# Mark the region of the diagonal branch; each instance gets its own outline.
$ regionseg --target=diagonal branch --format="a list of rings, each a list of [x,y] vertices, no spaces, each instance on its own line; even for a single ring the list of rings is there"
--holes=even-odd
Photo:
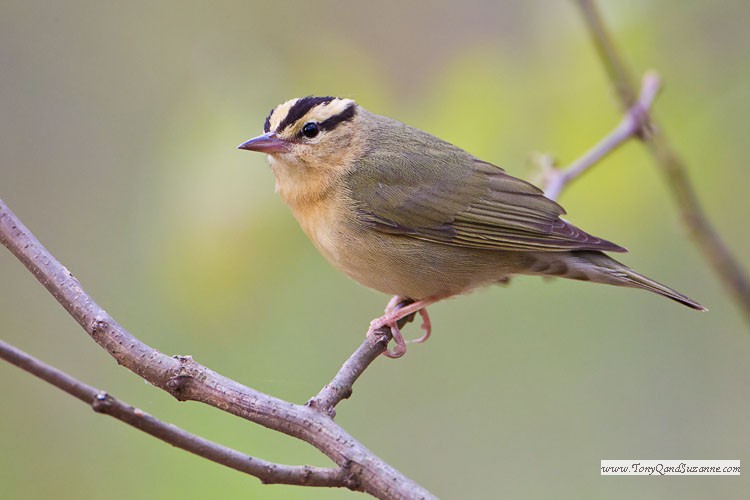
[[[660,77],[654,72],[649,72],[644,75],[640,95],[615,129],[581,157],[565,169],[558,169],[548,161],[542,164],[543,172],[546,181],[545,196],[556,201],[563,189],[572,181],[577,178],[632,137],[646,137],[651,131],[648,113],[651,106],[660,89]]]
[[[344,468],[324,468],[308,466],[292,466],[273,463],[249,456],[232,449],[190,433],[176,426],[166,423],[103,392],[96,389],[0,340],[0,358],[34,375],[91,406],[95,412],[109,415],[174,446],[220,464],[257,477],[265,484],[282,484],[306,486],[347,487],[346,477],[348,473]]]
[[[140,341],[116,322],[87,294],[71,273],[50,254],[4,203],[0,199],[0,240],[34,275],[91,337],[119,363],[154,385],[165,390],[181,401],[191,400],[201,402],[309,443],[334,461],[338,466],[348,470],[346,487],[364,491],[381,499],[418,498],[434,498],[429,492],[375,455],[334,422],[328,415],[308,406],[294,404],[260,392],[221,375],[194,361],[190,356],[170,357]]]
[[[307,405],[328,415],[332,418],[336,415],[335,407],[341,400],[351,397],[353,385],[359,377],[376,358],[386,351],[388,343],[391,339],[391,333],[384,328],[368,336],[356,351],[347,360],[331,382],[326,385],[319,393],[308,401]]]
[[[354,384],[357,380],[375,359],[386,351],[388,344],[393,337],[390,328],[384,327],[367,336],[365,340],[343,365],[330,383],[323,387],[319,393],[307,402],[308,406],[333,418],[336,414],[335,408],[338,403],[351,396]],[[402,328],[409,322],[413,321],[415,314],[413,313],[398,321],[398,327]]]
[[[684,224],[688,228],[690,235],[718,276],[730,296],[735,300],[746,320],[750,322],[750,280],[744,270],[725,244],[706,216],[690,180],[684,162],[672,148],[663,130],[652,120],[653,134],[643,138],[645,144],[652,154],[656,165],[662,172],[675,200]],[[630,109],[636,100],[636,91],[629,71],[612,40],[593,0],[576,0],[602,63],[616,91],[623,109]]]

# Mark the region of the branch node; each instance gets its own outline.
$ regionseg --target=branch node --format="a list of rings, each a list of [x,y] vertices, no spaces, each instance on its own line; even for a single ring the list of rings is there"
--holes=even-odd
[[[193,378],[191,375],[183,374],[179,374],[170,378],[165,384],[165,389],[174,397],[179,401],[185,401],[189,399],[187,393],[189,384]]]
[[[530,178],[531,182],[536,185],[547,186],[554,182],[556,178],[560,175],[560,170],[555,159],[551,154],[540,152],[532,152],[527,161],[532,171]]]
[[[353,462],[351,460],[347,460],[341,467],[342,477],[342,482],[345,487],[353,491],[364,491],[360,481],[359,477],[352,470],[352,466]]]
[[[557,168],[549,155],[538,155],[532,160],[540,166],[542,180],[542,184],[545,188],[545,195],[549,198],[556,201],[565,187],[572,181],[584,173],[607,155],[619,147],[630,138],[636,137],[642,141],[649,141],[653,135],[655,128],[650,118],[649,111],[660,89],[661,83],[659,75],[654,71],[649,71],[643,76],[641,92],[638,97],[627,110],[617,127],[586,153],[566,168]]]
[[[353,392],[353,385],[366,368],[386,350],[392,335],[390,328],[384,327],[368,335],[360,346],[344,364],[331,382],[325,385],[318,394],[309,400],[305,405],[333,419],[336,415],[335,406],[341,401],[350,397]],[[412,314],[399,321],[398,325],[401,327],[413,318]]]
[[[656,71],[650,70],[643,75],[642,82],[641,91],[638,99],[628,111],[627,117],[632,120],[633,134],[642,141],[649,141],[653,136],[655,129],[654,125],[650,117],[649,111],[656,97],[661,89],[661,81],[660,77]]]
[[[89,329],[91,336],[95,338],[105,334],[109,330],[110,324],[107,318],[103,316],[96,316],[91,322]]]
[[[335,419],[337,413],[334,407],[323,402],[317,397],[313,397],[305,403],[305,405],[318,412],[328,416],[332,419]],[[352,394],[352,388],[347,388],[341,394],[341,399],[348,399]],[[324,389],[328,391],[335,391],[331,384],[327,384]]]
[[[111,397],[108,393],[104,391],[100,391],[96,395],[91,403],[91,406],[94,411],[98,413],[106,413],[111,406],[113,401]]]

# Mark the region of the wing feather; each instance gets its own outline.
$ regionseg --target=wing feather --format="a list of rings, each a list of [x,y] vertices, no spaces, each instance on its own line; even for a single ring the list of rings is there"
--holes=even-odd
[[[498,167],[475,158],[464,151],[416,129],[398,123],[404,133],[394,141],[393,134],[384,134],[371,152],[359,162],[357,169],[349,174],[347,182],[353,198],[358,204],[358,212],[362,221],[379,231],[450,245],[497,250],[535,251],[591,250],[625,252],[623,247],[589,234],[560,218],[566,212],[559,204],[545,197],[542,191],[528,182],[510,176]],[[403,152],[403,144],[415,144],[414,151]]]

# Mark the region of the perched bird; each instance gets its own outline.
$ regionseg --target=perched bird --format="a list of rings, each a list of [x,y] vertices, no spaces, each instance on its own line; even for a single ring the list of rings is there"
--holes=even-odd
[[[553,276],[649,290],[698,310],[707,310],[697,302],[626,267],[602,252],[625,252],[625,248],[587,233],[560,218],[566,211],[532,184],[508,175],[502,169],[432,135],[392,119],[369,112],[349,99],[330,97],[306,97],[289,100],[274,108],[265,120],[264,134],[243,143],[238,148],[267,154],[276,179],[276,188],[318,250],[336,267],[365,286],[393,295],[384,315],[371,322],[369,333],[389,325],[397,346],[386,355],[399,358],[407,348],[396,323],[404,317],[420,312],[426,332],[419,342],[429,337],[430,323],[425,308],[432,303],[493,283],[506,282],[514,274]]]

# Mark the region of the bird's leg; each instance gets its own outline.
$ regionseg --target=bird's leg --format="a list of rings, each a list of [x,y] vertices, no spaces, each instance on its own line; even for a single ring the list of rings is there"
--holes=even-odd
[[[389,314],[393,312],[401,303],[406,303],[410,300],[395,294],[389,301],[385,309],[385,314]]]
[[[397,346],[393,351],[387,351],[383,354],[391,358],[400,357],[405,353],[406,349],[405,342],[398,326],[398,321],[410,315],[418,312],[423,320],[422,328],[425,330],[425,334],[414,342],[423,342],[430,336],[431,330],[431,323],[429,317],[425,308],[429,305],[434,303],[444,298],[439,296],[435,297],[430,297],[418,301],[410,302],[402,297],[398,296],[394,296],[389,302],[383,316],[372,321],[368,331],[368,335],[385,326],[391,328],[392,335]]]
[[[392,350],[386,349],[383,353],[383,355],[389,358],[394,359],[399,358],[405,354],[406,350],[406,343],[400,331],[400,329],[395,322],[394,324],[390,326],[392,337],[397,346]]]
[[[404,340],[397,322],[395,322],[389,326],[393,339],[397,346],[392,350],[387,350],[382,354],[392,359],[401,357],[406,351],[406,343]],[[402,303],[405,304],[410,303],[409,299],[396,295],[395,294],[389,301],[385,309],[385,314],[388,315],[392,314]],[[367,335],[371,334],[376,330],[371,327],[368,331]]]
[[[402,306],[397,305],[386,312],[383,316],[372,321],[370,325],[370,330],[373,331],[383,327],[384,326],[389,326],[405,317],[415,313],[444,298],[443,296],[437,296],[433,297],[430,297],[409,303]],[[394,302],[395,298],[390,301]],[[423,321],[425,318],[423,314]]]
[[[431,333],[431,321],[428,313],[426,308],[422,308],[418,312],[422,318],[422,323],[421,327],[425,332],[420,338],[409,341],[411,343],[422,343],[426,341],[430,337]]]

